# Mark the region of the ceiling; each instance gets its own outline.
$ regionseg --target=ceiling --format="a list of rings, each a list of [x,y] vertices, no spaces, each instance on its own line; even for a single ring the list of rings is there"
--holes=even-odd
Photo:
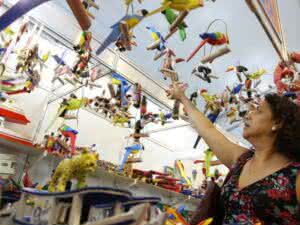
[[[233,74],[229,74],[224,72],[229,65],[233,65],[240,63],[246,66],[253,72],[260,68],[265,68],[269,73],[263,77],[263,81],[259,87],[262,91],[268,88],[268,84],[272,84],[272,73],[279,58],[258,21],[245,2],[240,0],[233,0],[221,1],[217,0],[215,3],[207,2],[205,7],[192,11],[185,20],[188,25],[187,34],[187,39],[183,42],[181,42],[177,33],[167,41],[167,45],[176,52],[178,57],[186,58],[200,42],[199,33],[205,32],[209,24],[216,19],[221,19],[227,23],[230,42],[231,53],[217,60],[211,65],[214,72],[220,78],[209,85],[201,81],[197,78],[191,76],[192,69],[198,64],[203,53],[201,52],[197,55],[188,63],[181,63],[176,68],[179,74],[180,80],[189,83],[188,93],[191,93],[202,88],[206,88],[212,93],[221,93],[227,85],[231,86],[238,82],[237,78]],[[135,28],[134,33],[137,38],[138,46],[131,51],[124,54],[130,61],[141,69],[149,76],[153,79],[161,83],[165,86],[169,85],[169,81],[165,81],[159,71],[161,65],[161,61],[153,62],[154,53],[145,49],[152,42],[151,35],[145,26],[153,26],[163,34],[166,34],[168,30],[168,24],[160,13],[151,17],[147,18]],[[92,11],[96,17],[90,30],[91,30],[98,40],[104,40],[111,30],[110,26],[120,20],[125,14],[125,7],[122,0],[97,0],[100,7],[99,11]],[[297,26],[299,27],[300,16],[299,12],[300,8],[300,0],[278,0],[279,9],[284,32],[289,51],[300,51],[300,32]],[[135,3],[135,11],[144,8],[150,10],[154,9],[160,6],[160,0],[145,0],[142,5]],[[225,32],[224,24],[220,23],[216,23],[210,30]],[[54,3],[60,6],[70,13],[70,11],[65,1],[54,0]],[[232,131],[234,135],[241,136],[241,128]],[[198,107],[202,108],[204,103],[200,98]],[[156,137],[163,140],[161,133]],[[183,142],[186,142],[187,138],[182,138]],[[113,44],[109,47],[114,48]]]
[[[272,79],[271,75],[278,60],[276,53],[260,25],[254,15],[249,9],[245,1],[235,0],[229,0],[225,1],[207,2],[205,7],[192,11],[185,21],[188,25],[186,41],[181,42],[177,34],[173,35],[167,42],[168,46],[176,52],[178,57],[186,58],[191,52],[200,42],[199,33],[204,32],[211,21],[218,18],[223,20],[227,23],[230,40],[231,53],[215,61],[212,66],[213,70],[221,78],[209,85],[191,76],[191,71],[198,63],[203,53],[199,53],[188,63],[179,64],[176,68],[182,81],[188,82],[190,86],[189,93],[200,88],[206,88],[213,93],[217,93],[222,91],[226,85],[231,85],[237,81],[235,75],[223,73],[228,66],[236,64],[239,62],[254,71],[259,68],[263,68],[267,69],[269,75],[265,75],[261,88],[264,89],[271,83]],[[155,62],[153,60],[154,53],[145,49],[151,42],[151,37],[145,26],[153,26],[158,29],[161,33],[166,34],[168,30],[168,25],[162,14],[157,14],[153,16],[145,19],[134,31],[137,40],[138,46],[131,51],[125,53],[129,59],[143,70],[154,79],[167,85],[169,83],[164,81],[160,72],[161,61]],[[102,40],[110,33],[110,26],[125,15],[125,7],[122,1],[99,0],[100,11],[93,11],[96,18],[91,29],[98,39]],[[296,0],[278,0],[283,27],[288,45],[290,50],[300,50],[300,45],[297,41],[300,37],[300,31],[295,27],[299,25],[300,17],[300,1]],[[150,10],[154,9],[160,6],[160,1],[153,1],[145,0],[142,5],[135,3],[135,11],[142,8]],[[211,29],[211,31],[220,31],[225,32],[224,24],[220,23],[216,23]],[[56,1],[56,3],[69,10],[64,1]]]

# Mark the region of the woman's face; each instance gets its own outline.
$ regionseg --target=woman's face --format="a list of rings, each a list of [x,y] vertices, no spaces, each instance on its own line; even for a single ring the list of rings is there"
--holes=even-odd
[[[272,117],[272,113],[270,108],[267,102],[265,100],[256,105],[251,105],[249,110],[246,116],[245,117],[244,125],[243,136],[245,139],[250,140],[253,138],[260,137],[268,135],[274,135],[272,131],[272,127],[274,124]]]

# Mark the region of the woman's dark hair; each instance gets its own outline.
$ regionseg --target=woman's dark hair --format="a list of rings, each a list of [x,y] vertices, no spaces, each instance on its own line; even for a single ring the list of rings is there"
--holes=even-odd
[[[267,94],[265,97],[266,102],[268,103],[272,111],[273,119],[281,125],[278,132],[275,142],[276,149],[281,153],[293,160],[300,161],[300,107],[295,103],[291,101],[288,97],[282,96],[273,93],[271,94]]]

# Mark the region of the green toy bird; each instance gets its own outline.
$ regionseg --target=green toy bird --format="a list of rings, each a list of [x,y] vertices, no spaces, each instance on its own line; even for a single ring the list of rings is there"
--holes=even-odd
[[[165,16],[166,19],[170,25],[176,20],[179,15],[180,14],[176,14],[171,8],[170,8],[166,9],[166,10],[162,12]],[[181,41],[184,41],[186,38],[186,33],[185,28],[189,27],[183,22],[181,24],[180,23],[178,27],[179,33],[179,34]]]
[[[90,102],[91,101],[87,98],[83,98],[79,99],[74,95],[70,95],[72,96],[68,99],[63,99],[63,102],[61,103],[57,113],[51,122],[46,130],[47,131],[49,131],[59,117],[65,119],[75,119],[76,117],[68,115],[68,111],[71,111],[78,110],[84,106],[88,105]]]

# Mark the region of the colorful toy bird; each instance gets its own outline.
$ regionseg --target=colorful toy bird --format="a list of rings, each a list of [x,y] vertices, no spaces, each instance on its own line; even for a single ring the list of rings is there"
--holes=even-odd
[[[203,41],[200,44],[190,55],[187,59],[187,62],[189,62],[197,53],[206,43],[210,44],[212,46],[219,46],[230,43],[227,35],[220,32],[215,32],[213,33],[206,33],[200,34],[200,38],[201,37]]]
[[[55,61],[59,66],[63,66],[66,65],[66,64],[63,58],[64,58],[65,53],[62,53],[62,56],[54,55],[52,56]]]
[[[166,42],[163,36],[162,35],[156,28],[152,27],[146,27],[146,30],[147,28],[150,32],[151,30],[151,35],[153,40],[156,41],[158,41],[159,40],[160,42],[159,47],[158,45],[157,50],[162,51],[166,49],[165,42],[166,44]]]
[[[131,86],[132,85],[129,85],[126,79],[120,75],[116,73],[112,73],[112,83],[116,85],[120,85],[121,87],[121,104],[123,107],[128,105],[128,102],[126,98],[126,93],[130,90]]]
[[[43,63],[46,63],[48,60],[51,53],[49,50],[48,52],[42,55],[40,59]]]
[[[267,71],[264,69],[259,69],[259,70],[253,73],[248,75],[248,78],[252,80],[256,80],[261,78],[261,76],[265,74]]]
[[[205,81],[209,83],[213,82],[212,81],[212,79],[218,79],[218,77],[213,75],[212,74],[212,70],[208,67],[204,65],[200,65],[196,67],[195,67],[192,72],[192,74]]]
[[[190,225],[189,224],[186,220],[176,209],[169,207],[168,208],[167,206],[166,211],[169,215],[169,220],[173,220],[175,221],[174,225],[175,224]]]
[[[130,119],[132,118],[126,115],[121,114],[123,113],[116,113],[113,117],[112,121],[113,125],[120,124],[121,124],[122,127],[124,127],[124,124],[127,123],[129,128],[131,127],[131,124]]]
[[[171,8],[168,8],[162,12],[164,15],[169,24],[171,25],[175,22],[179,15],[180,14],[176,14]],[[187,35],[186,34],[186,30],[184,30],[188,27],[187,26],[185,22],[181,22],[183,23],[180,23],[177,27],[179,31],[179,35],[182,42],[183,41],[185,40]]]
[[[134,145],[126,147],[125,150],[125,154],[123,158],[122,162],[120,166],[120,170],[122,171],[123,170],[126,163],[130,155],[133,154],[133,155],[138,153],[139,151],[143,150],[143,145],[141,144],[134,144]]]
[[[118,41],[118,40],[122,35],[122,33],[120,27],[121,22],[124,22],[127,26],[128,31],[130,31],[138,25],[145,17],[148,13],[148,11],[146,10],[141,10],[141,15],[137,14],[134,14],[130,16],[125,16],[122,18],[117,22],[110,27],[112,30],[102,43],[101,45],[96,52],[97,55],[99,55],[112,43]]]
[[[192,186],[192,182],[191,181],[187,175],[185,171],[184,165],[183,164],[181,160],[176,160],[175,163],[175,167],[179,173],[180,175],[190,187]]]
[[[214,103],[217,99],[218,98],[214,95],[209,95],[207,90],[206,89],[202,89],[201,91],[200,89],[200,96],[204,98],[202,99],[204,99],[206,103]]]
[[[16,33],[9,27],[8,27],[4,29],[4,33],[7,35],[12,36]]]
[[[247,68],[241,65],[237,65],[239,66],[229,66],[226,71],[227,72],[234,71],[236,74],[240,82],[244,82],[243,81],[241,77],[241,73],[245,75],[246,77],[246,73],[248,70]]]
[[[172,117],[172,113],[167,113],[165,114],[162,110],[159,114],[160,121],[162,126],[166,124],[167,120],[171,119]]]
[[[204,1],[202,0],[163,0],[161,4],[162,5],[161,7],[154,10],[147,15],[148,16],[150,16],[163,11],[169,8],[173,9],[177,11],[190,11],[198,8],[204,6]]]
[[[49,130],[53,125],[58,118],[60,117],[64,119],[75,119],[76,117],[68,115],[67,116],[68,111],[71,111],[78,110],[82,107],[88,105],[90,101],[88,98],[83,98],[79,99],[75,96],[73,95],[68,99],[64,99],[60,106],[56,115],[49,125],[49,126],[46,131],[50,131]]]
[[[75,153],[75,146],[76,138],[78,133],[79,132],[70,127],[66,125],[63,125],[63,126],[59,128],[59,130],[62,134],[63,136],[68,137],[70,138],[71,144],[71,152],[73,156]]]
[[[92,39],[92,34],[91,32],[83,31],[82,31],[79,36],[77,43],[78,44],[74,46],[74,50],[75,50],[80,53],[84,51],[91,51],[90,43]]]
[[[241,92],[242,88],[244,85],[245,84],[238,84],[237,86],[233,87],[232,91],[231,89],[231,94],[234,95],[235,95]]]

